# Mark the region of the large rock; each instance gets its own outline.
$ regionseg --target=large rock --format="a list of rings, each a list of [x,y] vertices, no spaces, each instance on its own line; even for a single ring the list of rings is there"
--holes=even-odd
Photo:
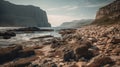
[[[64,41],[63,41],[59,38],[54,38],[51,42],[51,48],[55,48],[60,47],[60,46],[65,44]]]
[[[86,41],[82,41],[80,45],[75,48],[74,50],[76,57],[76,59],[79,59],[83,57],[88,60],[92,58],[94,55],[94,53],[92,51],[88,50],[88,49],[93,47],[90,42]]]
[[[22,46],[16,46],[14,47],[10,47],[4,48],[0,48],[0,64],[5,62],[10,61],[18,57],[18,51],[22,50]]]
[[[18,57],[22,58],[31,56],[35,55],[35,51],[32,49],[28,49],[26,50],[25,48],[24,50],[20,50],[18,53]]]
[[[47,16],[46,12],[38,7],[37,7],[30,5],[27,6],[23,5],[16,5],[9,2],[8,1],[0,0],[0,26],[9,26],[12,27],[10,26],[15,27],[17,26],[18,28],[18,26],[21,27],[27,27],[25,26],[30,27],[36,26],[43,27],[50,27],[51,26],[48,22]]]
[[[94,57],[96,58],[91,59],[89,63],[88,62],[87,67],[99,67],[103,66],[107,64],[111,64],[113,62],[111,58],[106,56],[102,56],[100,55],[98,56]]]
[[[31,65],[33,60],[34,61],[39,58],[35,56],[31,56],[33,57],[23,58],[18,59],[13,62],[7,63],[0,66],[3,67],[29,67],[30,63]]]
[[[94,56],[92,52],[88,50],[88,47],[84,45],[80,45],[82,46],[76,48],[74,52],[75,52],[76,58],[76,60],[78,60],[83,57],[88,60],[92,58]]]
[[[17,35],[13,32],[5,31],[7,32],[0,32],[0,37],[2,37],[4,39],[11,39],[9,38],[13,37]]]
[[[14,46],[12,47],[0,48],[0,61],[1,59],[0,64],[6,63],[4,62],[12,61],[18,58],[24,58],[32,56],[36,55],[35,54],[34,48],[24,48],[21,46]]]

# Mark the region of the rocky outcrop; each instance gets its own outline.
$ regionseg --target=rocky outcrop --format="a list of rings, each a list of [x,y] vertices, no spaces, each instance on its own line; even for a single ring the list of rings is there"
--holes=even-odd
[[[6,62],[7,62],[14,59],[18,57],[18,53],[21,49],[22,51],[22,46],[17,46],[13,47],[3,48],[0,48],[0,60],[1,58],[0,64]]]
[[[120,5],[120,0],[115,0],[115,1],[106,6],[103,7],[99,9],[99,11],[97,13],[95,21],[94,20],[93,24],[109,24],[120,23],[120,7],[119,9]]]
[[[15,26],[23,27],[27,27],[25,26],[30,27],[36,26],[41,27],[50,27],[51,26],[48,22],[47,16],[46,12],[38,7],[37,7],[30,5],[25,6],[23,5],[16,5],[9,2],[8,1],[0,0],[0,26],[12,26],[17,27]]]
[[[0,32],[0,38],[3,39],[10,39],[11,37],[15,37],[17,35],[13,32],[5,31],[7,32]]]

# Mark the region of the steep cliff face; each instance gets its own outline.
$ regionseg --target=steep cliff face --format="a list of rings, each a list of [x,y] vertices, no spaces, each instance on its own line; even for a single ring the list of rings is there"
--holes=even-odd
[[[32,26],[47,27],[51,26],[48,22],[47,16],[46,12],[39,8],[40,7],[35,7],[30,5],[26,6],[22,5],[16,5],[6,1],[2,0],[0,0],[0,26],[28,26],[26,27]]]
[[[95,21],[94,20],[93,24],[99,23],[100,24],[109,24],[107,23],[111,24],[116,23],[120,23],[120,0],[115,0],[115,1],[108,5],[99,9],[99,11],[97,13]]]

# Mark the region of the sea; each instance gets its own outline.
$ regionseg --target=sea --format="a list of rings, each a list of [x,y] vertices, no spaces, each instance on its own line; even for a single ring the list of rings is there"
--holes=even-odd
[[[16,43],[27,41],[31,41],[29,40],[34,37],[38,37],[47,35],[51,35],[55,37],[61,37],[61,36],[58,32],[60,31],[58,30],[64,29],[68,29],[64,27],[65,28],[61,27],[38,27],[41,29],[53,29],[53,31],[38,31],[26,33],[25,32],[17,33],[16,36],[9,39],[4,39],[0,38],[0,46],[6,46],[11,44]],[[0,27],[0,31],[4,31],[12,29],[18,29],[22,27]]]

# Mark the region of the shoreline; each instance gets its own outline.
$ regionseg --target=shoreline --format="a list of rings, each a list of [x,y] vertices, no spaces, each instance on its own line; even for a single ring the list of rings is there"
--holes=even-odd
[[[4,64],[0,64],[2,66],[9,66],[9,64],[13,65],[14,66],[19,65],[17,66],[23,65],[23,67],[26,66],[40,66],[44,67],[48,66],[52,67],[53,66],[58,67],[62,66],[63,67],[71,67],[69,66],[78,67],[83,67],[81,66],[88,67],[98,67],[102,66],[106,67],[109,66],[116,67],[120,65],[120,44],[120,25],[101,26],[92,25],[88,25],[90,26],[86,26],[79,28],[81,29],[71,30],[62,30],[62,33],[60,32],[62,34],[61,38],[57,37],[49,38],[48,39],[42,38],[39,39],[39,36],[38,39],[39,40],[33,40],[25,42],[20,43],[15,46],[19,46],[18,45],[22,46],[22,47],[17,53],[21,54],[20,55],[21,57],[22,53],[23,53],[28,56],[24,57],[26,56],[23,56],[23,58],[21,58],[18,56],[15,57],[11,60],[14,60],[15,58],[19,58],[15,60],[14,63],[12,61],[3,63]],[[7,50],[5,50],[6,53],[2,53],[0,54],[7,55]],[[35,60],[30,60],[31,59],[33,59],[33,57],[31,58],[30,56],[35,56],[34,59]],[[27,59],[28,58],[29,58],[30,61],[26,61],[24,62],[23,61]],[[19,52],[19,51],[24,51],[21,53],[20,53]],[[5,49],[7,49],[8,48],[3,48]],[[34,53],[31,54],[31,52],[32,52]],[[26,51],[27,48],[27,53]],[[19,63],[22,62],[23,62],[23,63]],[[1,47],[0,49],[1,51]],[[13,55],[12,53],[11,55]],[[29,53],[30,51],[30,54]],[[4,61],[4,58],[3,59]],[[94,64],[95,63],[97,64]]]

